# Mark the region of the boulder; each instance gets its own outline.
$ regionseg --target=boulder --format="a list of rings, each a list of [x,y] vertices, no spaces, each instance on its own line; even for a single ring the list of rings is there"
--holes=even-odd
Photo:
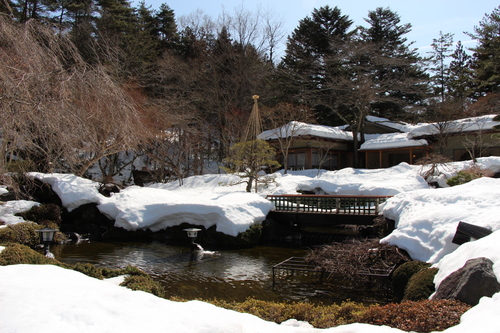
[[[490,259],[482,257],[468,260],[464,266],[451,274],[442,281],[438,289],[431,299],[455,299],[473,306],[478,304],[481,297],[485,296],[490,297],[494,294],[500,291],[500,284],[492,269],[493,263]]]

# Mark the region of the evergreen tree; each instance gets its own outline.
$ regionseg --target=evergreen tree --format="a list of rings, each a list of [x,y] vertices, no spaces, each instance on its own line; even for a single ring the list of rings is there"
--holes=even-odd
[[[470,36],[478,41],[478,45],[472,49],[473,53],[472,66],[475,84],[475,97],[477,98],[485,94],[498,91],[500,86],[500,6],[493,10],[492,14],[487,14],[482,20],[474,29],[474,33],[469,33]]]
[[[379,116],[395,119],[407,117],[403,108],[408,105],[420,103],[425,96],[426,88],[424,83],[426,76],[421,67],[421,59],[415,49],[411,49],[405,35],[411,31],[411,23],[401,24],[400,16],[388,8],[377,7],[374,11],[370,11],[365,21],[369,24],[368,28],[360,27],[360,37],[363,42],[376,46],[364,49],[370,49],[371,54],[367,54],[373,76],[380,86],[376,100],[371,104],[372,112]]]
[[[163,47],[169,48],[173,48],[179,41],[179,37],[177,29],[177,25],[175,19],[174,11],[166,4],[161,4],[161,5],[158,11],[155,11],[155,15],[156,27],[154,31],[158,38],[161,42]]]
[[[9,14],[14,14],[15,18],[21,22],[25,22],[30,19],[48,19],[50,15],[50,0],[17,0],[13,2],[7,2],[8,8],[6,4],[1,5],[7,7],[6,9]]]
[[[334,114],[330,108],[326,107],[324,103],[318,102],[318,90],[324,82],[324,74],[327,69],[325,65],[325,59],[336,55],[343,45],[354,33],[350,29],[352,22],[347,15],[343,15],[338,7],[325,6],[313,11],[311,17],[307,17],[301,20],[291,35],[288,40],[284,57],[279,67],[280,73],[278,79],[281,84],[281,89],[285,95],[290,96],[297,102],[305,102],[313,107],[321,123],[330,124],[335,124]],[[335,68],[331,67],[330,72]]]
[[[448,59],[451,55],[451,48],[453,44],[453,34],[448,33],[444,34],[440,31],[439,39],[433,39],[431,55],[430,62],[434,67],[429,68],[429,70],[432,74],[431,79],[434,85],[434,93],[439,96],[442,102],[444,102],[448,93],[448,88],[450,80],[450,70],[448,62]]]
[[[472,88],[471,75],[471,57],[465,50],[461,41],[458,41],[454,52],[451,56],[452,60],[449,66],[449,85],[448,87],[450,95],[455,98],[465,98],[469,95]]]
[[[243,182],[247,183],[246,191],[251,192],[253,184],[255,184],[255,192],[258,192],[258,183],[265,183],[270,181],[268,177],[259,175],[260,172],[267,168],[276,168],[280,166],[275,159],[275,150],[266,141],[260,140],[252,140],[234,144],[230,149],[230,153],[228,157],[225,161],[229,166],[223,168],[226,172],[235,173],[239,175]]]

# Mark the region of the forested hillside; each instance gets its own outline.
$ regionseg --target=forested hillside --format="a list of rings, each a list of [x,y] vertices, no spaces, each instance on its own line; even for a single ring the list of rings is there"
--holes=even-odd
[[[341,8],[325,6],[317,9],[300,21],[286,40],[286,49],[281,60],[276,57],[276,46],[285,38],[280,23],[269,13],[255,13],[242,10],[217,20],[196,12],[180,21],[166,3],[155,11],[142,2],[135,8],[127,0],[72,0],[68,1],[38,0],[3,0],[0,4],[0,120],[1,132],[0,171],[69,172],[84,176],[91,166],[98,164],[104,180],[109,180],[138,157],[147,158],[159,182],[201,173],[207,160],[223,163],[233,144],[242,140],[253,104],[252,95],[258,95],[265,128],[281,126],[292,120],[315,122],[330,125],[349,124],[359,145],[363,140],[365,116],[372,115],[410,122],[447,120],[482,114],[499,113],[500,55],[500,6],[481,20],[470,34],[478,43],[474,49],[467,51],[461,43],[455,44],[451,34],[437,32],[429,59],[423,59],[405,37],[413,26],[388,8],[377,8],[367,13],[365,25],[357,27]]]

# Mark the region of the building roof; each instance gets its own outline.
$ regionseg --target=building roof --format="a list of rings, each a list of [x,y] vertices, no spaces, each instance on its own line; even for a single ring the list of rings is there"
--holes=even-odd
[[[401,132],[409,132],[416,126],[403,122],[397,122],[391,121],[388,119],[379,117],[371,116],[366,116],[366,120],[371,123],[377,124]]]
[[[409,133],[409,137],[413,139],[427,136],[431,136],[443,133],[459,133],[476,131],[487,130],[491,130],[495,126],[500,124],[500,122],[493,121],[493,118],[497,115],[486,115],[484,116],[474,117],[445,122],[426,123],[415,125]]]
[[[338,127],[333,127],[322,125],[317,125],[294,121],[291,122],[281,127],[262,132],[258,137],[258,139],[269,140],[294,136],[298,137],[303,136],[313,136],[335,140],[350,141],[354,140],[351,132],[345,131]]]
[[[487,115],[439,123],[421,123],[413,125],[402,122],[393,122],[387,119],[371,116],[367,116],[367,121],[385,126],[399,132],[395,133],[375,134],[365,134],[366,141],[361,145],[360,150],[379,150],[428,146],[428,142],[423,138],[441,133],[458,133],[485,130],[491,130],[495,126],[500,124],[492,119],[497,115]],[[293,121],[282,127],[262,132],[257,138],[264,140],[270,140],[292,136],[312,136],[334,140],[349,141],[353,141],[353,137],[352,132],[344,130],[347,126],[333,127],[322,125],[316,125]]]
[[[416,147],[420,147],[427,146],[428,142],[424,139],[414,140],[409,138],[407,133],[388,133],[384,134],[378,134],[366,135],[366,140],[361,146],[359,150],[365,151],[368,150],[380,150],[401,148]]]

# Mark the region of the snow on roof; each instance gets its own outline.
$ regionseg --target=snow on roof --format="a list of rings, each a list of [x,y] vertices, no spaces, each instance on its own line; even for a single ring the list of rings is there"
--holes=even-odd
[[[291,122],[281,127],[262,132],[258,137],[258,139],[267,140],[290,137],[288,136],[313,136],[327,138],[337,140],[343,140],[352,141],[353,139],[352,133],[344,130],[338,127],[334,127],[323,125],[317,125],[294,121]]]
[[[467,118],[446,122],[425,123],[414,126],[412,130],[408,133],[410,138],[415,138],[425,136],[435,135],[441,133],[455,133],[475,131],[486,130],[491,130],[495,126],[500,124],[500,122],[493,121],[493,118],[497,115],[487,115],[483,116]]]
[[[409,124],[404,122],[397,122],[391,121],[388,119],[379,117],[371,116],[366,116],[367,117],[365,119],[369,122],[383,125],[383,126],[397,130],[401,132],[408,132],[413,129],[414,125]]]
[[[387,134],[371,135],[365,135],[366,138],[368,138],[361,146],[359,150],[363,151],[370,150],[378,150],[399,148],[412,147],[420,147],[428,145],[427,141],[423,139],[415,140],[408,138],[408,133],[385,133]]]

